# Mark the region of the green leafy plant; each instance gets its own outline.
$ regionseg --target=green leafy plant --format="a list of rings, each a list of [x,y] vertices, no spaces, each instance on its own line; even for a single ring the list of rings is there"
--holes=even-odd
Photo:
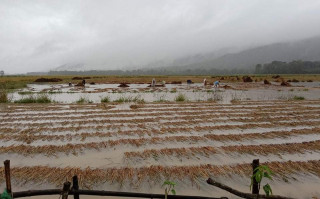
[[[269,167],[265,165],[261,165],[256,168],[255,168],[254,172],[255,172],[251,177],[250,191],[252,189],[254,178],[258,184],[258,189],[260,192],[261,183],[263,178],[267,178],[271,180],[273,180],[271,176],[273,173],[269,168]],[[272,195],[272,190],[271,186],[267,183],[267,184],[263,186],[263,189],[265,193],[267,196]]]
[[[171,181],[165,180],[162,186],[163,187],[165,187],[165,199],[167,199],[167,197],[170,192],[174,195],[176,195],[176,192],[174,188],[176,184],[176,183]]]

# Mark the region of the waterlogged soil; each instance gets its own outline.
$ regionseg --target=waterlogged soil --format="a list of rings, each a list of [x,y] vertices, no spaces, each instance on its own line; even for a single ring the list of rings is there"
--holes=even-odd
[[[292,83],[292,86],[288,87],[283,87],[277,82],[272,82],[272,85],[265,85],[261,82],[254,83],[222,83],[218,89],[211,86],[204,86],[198,83],[192,84],[166,84],[165,87],[160,87],[150,88],[148,84],[129,84],[130,87],[122,88],[117,87],[120,84],[99,84],[93,85],[87,84],[83,87],[70,86],[63,84],[29,84],[27,88],[13,93],[10,96],[13,101],[28,97],[30,95],[36,95],[40,93],[47,93],[51,99],[56,102],[69,103],[73,103],[82,98],[94,103],[100,103],[102,98],[109,97],[109,101],[114,101],[120,98],[124,98],[128,100],[139,99],[148,102],[170,101],[174,101],[179,94],[183,94],[188,101],[218,101],[221,103],[230,103],[230,101],[247,100],[261,101],[274,100],[286,100],[294,98],[296,96],[303,97],[310,100],[320,99],[320,82],[304,82]],[[227,85],[227,90],[223,87]]]
[[[164,180],[171,180],[177,182],[177,194],[185,194],[205,196],[237,198],[224,191],[206,184],[206,179],[210,177],[244,192],[249,192],[250,177],[252,160],[259,158],[261,163],[269,166],[275,173],[273,181],[264,180],[271,185],[275,194],[301,198],[319,197],[320,175],[320,109],[320,100],[309,100],[306,95],[304,100],[255,100],[237,101],[237,103],[195,102],[176,103],[170,102],[137,104],[133,103],[111,104],[112,108],[107,108],[100,103],[84,104],[65,103],[45,104],[0,104],[0,159],[11,159],[13,185],[14,191],[33,189],[61,188],[65,179],[70,179],[75,173],[80,177],[80,188],[87,189],[157,193],[163,193],[161,185]],[[181,84],[181,92],[195,93]],[[0,179],[0,190],[5,187],[4,179]],[[249,88],[249,93],[263,88]],[[38,91],[46,89],[42,86]],[[49,197],[33,197],[37,198],[51,198]],[[134,109],[131,105],[138,105]],[[267,88],[271,92],[273,88]],[[220,93],[230,92],[226,90]],[[2,176],[4,170],[0,170]],[[238,92],[246,91],[232,90]],[[58,93],[62,95],[69,93]]]

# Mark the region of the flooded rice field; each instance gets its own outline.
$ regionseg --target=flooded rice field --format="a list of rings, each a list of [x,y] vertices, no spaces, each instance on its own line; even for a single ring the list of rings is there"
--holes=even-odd
[[[176,194],[185,194],[218,197],[237,198],[224,191],[206,184],[207,177],[211,177],[243,192],[249,192],[250,176],[252,172],[251,163],[253,159],[260,159],[260,163],[270,166],[275,175],[273,181],[268,182],[273,188],[273,193],[298,198],[320,197],[320,84],[312,81],[312,85],[297,85],[290,87],[282,87],[277,85],[267,86],[258,83],[246,84],[228,84],[232,89],[205,87],[199,84],[185,85],[169,85],[159,88],[148,88],[146,84],[130,84],[130,88],[119,88],[113,84],[89,85],[84,88],[69,87],[65,85],[47,85],[31,84],[28,88],[12,94],[13,99],[17,100],[31,93],[46,92],[56,102],[48,104],[18,104],[10,103],[0,105],[0,156],[2,160],[11,159],[13,186],[14,191],[31,189],[52,188],[60,188],[65,180],[77,174],[80,180],[80,188],[142,192],[163,193],[161,184],[168,179],[177,183]],[[140,101],[125,103],[113,103],[117,98],[123,96],[139,97]],[[188,100],[183,102],[173,102],[179,93],[184,94]],[[91,103],[75,104],[81,96],[86,96]],[[110,96],[110,103],[99,103],[104,96]],[[4,179],[0,177],[1,189],[5,187]],[[294,96],[302,96],[305,100],[294,100]],[[0,171],[3,177],[3,167]]]
[[[228,103],[233,100],[285,100],[300,96],[312,100],[320,98],[320,82],[305,82],[291,83],[292,87],[283,87],[277,82],[272,82],[272,85],[266,85],[261,82],[255,83],[222,83],[220,88],[215,88],[198,83],[190,84],[166,84],[165,87],[148,87],[150,84],[128,84],[129,87],[118,87],[120,84],[99,84],[91,85],[87,83],[85,87],[79,86],[69,86],[65,84],[29,84],[27,88],[19,90],[11,94],[11,98],[13,101],[25,98],[31,95],[35,95],[40,93],[49,95],[50,99],[59,103],[74,103],[82,99],[94,103],[100,103],[102,99],[107,97],[111,101],[136,101],[153,102],[174,101],[181,94],[184,96],[186,101],[219,101],[222,103]]]

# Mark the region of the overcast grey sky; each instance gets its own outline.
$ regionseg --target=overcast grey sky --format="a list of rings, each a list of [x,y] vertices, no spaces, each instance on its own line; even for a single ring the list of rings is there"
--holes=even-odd
[[[169,59],[191,54],[208,52],[227,47],[243,48],[263,44],[301,39],[320,35],[320,0],[195,0],[91,0],[57,0],[51,1],[41,0],[37,1],[33,0],[0,0],[0,69],[8,73],[19,73],[33,71],[45,71],[63,64],[74,63],[83,63],[93,68],[115,69],[130,65],[143,65],[156,60]]]

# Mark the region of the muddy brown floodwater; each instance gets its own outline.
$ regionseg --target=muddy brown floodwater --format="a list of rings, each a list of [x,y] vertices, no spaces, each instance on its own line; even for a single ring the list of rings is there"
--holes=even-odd
[[[80,189],[89,189],[154,193],[164,193],[161,185],[165,179],[177,182],[176,194],[237,198],[224,191],[206,184],[206,178],[212,177],[221,182],[245,192],[249,192],[252,159],[259,158],[261,163],[269,166],[275,172],[273,181],[263,181],[271,185],[274,194],[302,198],[320,197],[320,93],[315,81],[312,86],[300,85],[287,88],[276,85],[266,86],[259,83],[230,85],[232,90],[205,88],[200,85],[170,85],[158,91],[147,88],[145,84],[131,86],[123,92],[114,85],[93,85],[84,90],[73,93],[63,85],[30,85],[29,90],[39,92],[49,88],[60,91],[49,96],[61,103],[39,104],[21,104],[9,103],[0,105],[0,159],[11,159],[13,191],[36,189],[61,188],[64,181],[76,174],[80,177]],[[133,96],[138,94],[146,103],[100,103],[99,95],[108,95],[112,101],[121,95]],[[73,102],[82,95],[87,95],[93,103],[77,104]],[[174,97],[179,93],[185,94],[190,101],[174,102]],[[166,95],[166,99],[156,103],[156,94]],[[208,96],[221,95],[221,100],[208,100]],[[4,179],[0,178],[1,190],[5,187]],[[25,96],[14,92],[14,99]],[[305,100],[297,100],[293,96],[302,96]],[[57,196],[32,198],[57,198]],[[0,172],[2,177],[4,172],[2,168]]]

